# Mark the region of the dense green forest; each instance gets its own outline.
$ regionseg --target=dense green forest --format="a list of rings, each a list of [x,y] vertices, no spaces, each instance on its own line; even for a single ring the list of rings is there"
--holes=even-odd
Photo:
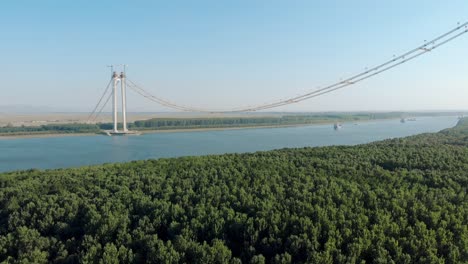
[[[244,154],[232,154],[152,160],[69,169],[20,171],[0,174],[0,262],[9,263],[366,263],[468,263],[468,120],[461,120],[457,127],[436,133],[383,141],[364,145],[290,149]]]
[[[156,118],[132,122],[128,123],[128,128],[134,130],[164,130],[175,129],[220,128],[245,127],[300,125],[322,123],[345,122],[352,122],[381,119],[399,118],[408,116],[415,117],[429,116],[456,115],[461,113],[431,112],[415,112],[411,113],[399,112],[363,113],[325,113],[266,116],[224,117],[201,117],[179,118]],[[111,130],[114,124],[110,123],[85,124],[76,123],[74,124],[61,124],[34,126],[19,126],[21,127],[10,126],[0,127],[0,136],[46,134],[83,133],[99,133],[103,130]]]
[[[78,133],[99,133],[101,128],[97,125],[91,124],[48,124],[50,125],[32,126],[20,126],[16,127],[14,126],[10,126],[0,127],[0,135],[20,135],[27,134],[25,135],[38,134],[55,134]]]

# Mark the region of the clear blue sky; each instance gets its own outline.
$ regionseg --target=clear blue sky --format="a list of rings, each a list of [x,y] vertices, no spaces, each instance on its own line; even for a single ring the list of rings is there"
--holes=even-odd
[[[18,105],[49,106],[57,110],[91,111],[110,78],[108,64],[128,63],[128,77],[154,93],[175,102],[201,107],[226,108],[268,102],[298,94],[335,81],[390,58],[450,29],[460,22],[468,21],[468,0],[438,1],[409,1],[405,0],[385,1],[295,1],[291,0],[185,1],[66,1],[3,1],[0,10],[0,73],[2,83],[0,105]],[[288,111],[420,110],[443,109],[468,109],[468,34],[434,52],[363,83],[315,99],[275,110]],[[129,111],[162,111],[166,109],[129,93]]]

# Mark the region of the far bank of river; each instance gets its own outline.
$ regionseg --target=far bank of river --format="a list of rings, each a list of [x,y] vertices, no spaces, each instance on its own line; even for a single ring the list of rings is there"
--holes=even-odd
[[[190,132],[213,131],[233,130],[248,129],[273,128],[295,127],[304,126],[310,126],[324,124],[334,124],[334,122],[328,121],[321,121],[323,122],[309,123],[304,123],[285,125],[266,125],[244,126],[204,127],[206,128],[189,128],[167,129],[147,129],[137,131],[142,134],[165,133]],[[4,134],[0,134],[0,140],[5,139],[39,138],[61,137],[78,136],[88,136],[105,135],[100,133],[33,133],[29,134],[12,135]],[[360,120],[353,123],[359,123],[372,121],[387,120],[391,119],[376,119],[374,120]]]
[[[158,129],[147,129],[137,130],[141,134],[165,133],[188,132],[216,131],[231,130],[251,129],[258,128],[258,129],[265,128],[283,128],[288,127],[311,126],[315,125],[328,124],[332,125],[337,122],[327,120],[321,121],[316,121],[312,123],[299,123],[295,124],[275,125],[257,125],[235,126],[204,127],[196,128],[188,128],[180,127],[182,128]],[[106,135],[103,133],[64,133],[56,132],[52,133],[48,132],[32,132],[34,133],[16,134],[0,134],[0,140],[22,139],[27,138],[40,138],[63,137],[68,137]],[[380,119],[374,119],[362,120],[339,122],[345,124],[357,124],[367,122],[371,122],[385,120],[399,120],[399,118],[382,118]]]
[[[99,135],[77,136],[33,138],[18,138],[14,140],[0,140],[0,171],[8,171],[34,168],[45,169],[83,166],[97,164],[172,157],[263,151],[275,149],[337,145],[350,145],[361,144],[391,138],[402,137],[429,132],[436,132],[456,125],[458,118],[453,117],[423,117],[414,122],[401,123],[397,120],[384,120],[355,123],[344,123],[343,129],[335,131],[331,124],[321,124],[302,126],[294,126],[263,129],[266,127],[256,128],[228,129],[209,129],[165,131],[157,131],[165,133],[149,133],[138,136],[122,136],[112,137]]]

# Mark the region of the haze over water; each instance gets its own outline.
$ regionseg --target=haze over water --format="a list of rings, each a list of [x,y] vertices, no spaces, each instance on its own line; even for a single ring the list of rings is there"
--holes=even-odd
[[[305,147],[335,145],[354,145],[391,138],[408,136],[428,132],[436,132],[456,125],[457,117],[431,117],[419,118],[414,122],[408,122],[403,124],[398,120],[385,120],[357,123],[343,123],[343,129],[335,132],[331,124],[278,128],[266,128],[212,131],[192,132],[176,132],[145,134],[140,136],[112,137],[98,135],[94,136],[79,136],[44,138],[25,138],[9,140],[0,140],[0,171],[8,171],[33,168],[48,169],[52,168],[73,167],[114,162],[122,162],[134,160],[199,155],[250,152],[296,147]]]

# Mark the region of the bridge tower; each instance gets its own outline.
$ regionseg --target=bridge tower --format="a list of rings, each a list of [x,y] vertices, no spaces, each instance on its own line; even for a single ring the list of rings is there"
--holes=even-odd
[[[129,131],[127,127],[127,115],[126,111],[127,107],[126,96],[126,75],[124,71],[119,74],[112,70],[112,100],[113,98],[112,113],[113,126],[112,130],[106,131],[107,135],[111,136],[118,135],[133,135],[140,134],[136,131]],[[119,130],[118,117],[118,88],[120,82],[122,113],[122,130]]]
[[[118,133],[118,119],[117,92],[117,86],[120,79],[116,72],[113,72],[112,77],[113,88],[112,92],[113,104],[113,128],[112,132],[114,133]]]
[[[121,72],[120,77],[121,88],[122,110],[122,118],[123,128],[123,132],[128,132],[127,126],[126,113],[126,77],[125,72]]]

